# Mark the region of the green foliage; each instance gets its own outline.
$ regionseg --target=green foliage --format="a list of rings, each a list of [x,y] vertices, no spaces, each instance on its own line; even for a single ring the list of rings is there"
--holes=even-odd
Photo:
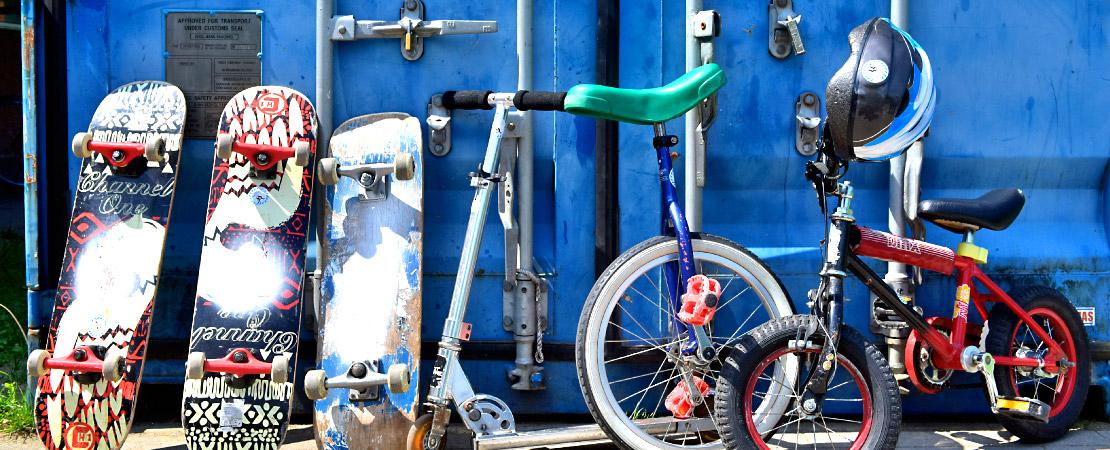
[[[27,403],[23,382],[11,381],[7,373],[0,373],[7,380],[0,384],[0,433],[9,434],[21,434],[33,432],[34,416],[31,406]]]
[[[26,316],[26,304],[24,264],[24,243],[21,235],[11,232],[0,232],[0,305],[9,311],[0,310],[0,434],[19,434],[32,432],[34,416],[31,406],[27,403],[25,390],[27,346],[21,326]]]

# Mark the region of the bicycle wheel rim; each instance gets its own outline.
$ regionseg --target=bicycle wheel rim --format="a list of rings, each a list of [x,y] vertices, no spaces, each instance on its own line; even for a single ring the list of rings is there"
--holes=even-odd
[[[618,281],[607,283],[598,295],[599,300],[593,304],[585,345],[587,379],[601,414],[617,420],[607,420],[609,427],[624,442],[663,448],[716,448],[720,446],[718,438],[690,445],[676,444],[662,440],[669,437],[678,439],[679,434],[665,434],[660,438],[642,429],[642,425],[659,422],[638,421],[632,417],[636,412],[626,413],[609,385],[610,380],[605,347],[608,342],[603,334],[620,302],[612,300],[625,296],[630,286],[651,270],[661,270],[667,263],[677,261],[677,243],[668,239],[637,253],[647,255],[638,262],[635,257],[622,265],[609,279]],[[697,239],[694,243],[695,260],[700,264],[710,264],[730,270],[733,280],[743,280],[744,292],[752,292],[759,302],[752,314],[762,310],[770,319],[790,314],[789,302],[777,281],[757,259],[722,243]],[[706,417],[694,417],[688,420],[670,418],[676,429],[681,425],[695,429],[716,431],[711,410]],[[738,285],[722,282],[722,300],[718,312],[728,306],[730,287]],[[761,316],[752,320],[745,325],[753,328],[768,319]],[[773,405],[768,405],[766,417],[777,421]],[[728,340],[714,339],[715,348],[723,349]],[[738,332],[729,336],[732,341],[738,340],[742,334]],[[716,371],[720,371],[720,361],[715,361]],[[747,267],[756,267],[755,271],[764,273],[755,273]],[[779,409],[786,409],[783,402]]]
[[[1042,386],[1053,391],[1052,401],[1046,401],[1051,407],[1049,417],[1055,417],[1068,405],[1075,387],[1077,375],[1075,370],[1069,370],[1057,375],[1055,389],[1040,382],[1044,377],[1022,375],[1017,367],[1010,367],[1013,391],[1021,396],[1043,400],[1040,396]],[[1068,359],[1073,363],[1077,361],[1076,345],[1074,339],[1062,317],[1050,308],[1037,307],[1027,311],[1031,318],[1061,347]],[[1039,342],[1042,347],[1046,344],[1023,322],[1018,322],[1010,336],[1009,347],[1012,356],[1018,349],[1019,345],[1017,340],[1019,335],[1028,340]],[[1034,383],[1033,391],[1029,393],[1029,387],[1024,385],[1030,382]],[[1035,347],[1034,352],[1041,349]]]
[[[762,360],[752,373],[748,380],[743,392],[745,415],[745,424],[751,436],[755,438],[753,443],[760,449],[767,449],[771,448],[763,439],[764,432],[757,431],[754,423],[751,419],[753,415],[752,406],[758,381],[762,379],[761,374],[773,363],[779,362],[780,358],[789,357],[794,353],[803,353],[820,354],[820,349],[800,349],[780,348]],[[854,364],[843,356],[837,354],[837,370],[845,370],[860,391],[861,409],[860,431],[849,448],[855,450],[861,449],[866,442],[872,427],[872,418],[873,411],[870,390],[864,376]],[[813,448],[837,447],[831,443],[818,444],[814,438]],[[821,415],[822,425],[826,432],[832,431],[825,420],[826,416]],[[788,422],[784,425],[780,425],[774,430],[783,429],[789,432],[789,425],[796,422]],[[825,395],[830,394],[843,384],[831,386]],[[810,420],[813,425],[814,434],[817,434],[816,427],[818,422]],[[797,355],[790,358],[795,360],[792,364],[797,365]],[[799,430],[802,419],[797,420]],[[763,398],[769,397],[774,394],[768,393]],[[797,399],[791,399],[792,405]],[[834,399],[826,398],[826,402]],[[801,439],[800,434],[797,439]]]

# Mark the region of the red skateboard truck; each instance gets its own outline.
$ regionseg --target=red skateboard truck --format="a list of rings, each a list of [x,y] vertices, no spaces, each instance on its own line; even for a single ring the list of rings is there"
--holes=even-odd
[[[375,387],[385,384],[392,393],[402,393],[408,391],[411,383],[411,372],[406,364],[392,364],[385,375],[377,371],[378,364],[365,361],[360,361],[352,364],[346,373],[335,377],[329,378],[324,370],[310,370],[305,377],[305,392],[307,397],[312,400],[321,400],[328,396],[329,389],[344,388],[350,390],[350,396],[352,400],[372,400],[377,398]]]
[[[250,349],[238,348],[229,351],[226,357],[209,361],[203,352],[190,352],[187,362],[186,379],[202,379],[206,373],[223,373],[241,377],[248,375],[269,375],[272,382],[279,383],[284,383],[288,381],[289,360],[285,355],[276,355],[271,362],[266,362],[255,357]]]
[[[113,382],[122,379],[126,363],[125,355],[118,352],[111,352],[103,359],[99,357],[92,347],[86,346],[80,346],[64,357],[53,357],[49,351],[39,349],[32,352],[29,356],[27,363],[28,374],[37,377],[47,375],[51,369],[64,370],[79,373],[99,374],[105,379]]]
[[[160,137],[143,143],[131,142],[114,142],[94,141],[90,132],[79,132],[74,137],[71,144],[74,155],[80,158],[89,158],[94,152],[102,155],[108,163],[114,167],[125,167],[132,163],[136,158],[143,157],[149,161],[156,162],[162,162],[164,153],[164,141]]]
[[[282,160],[293,158],[297,165],[303,167],[307,165],[310,157],[310,144],[305,141],[295,141],[291,147],[286,147],[238,142],[233,134],[222,133],[217,135],[215,147],[217,155],[220,159],[229,160],[234,152],[242,154],[257,169],[263,171],[269,170]]]

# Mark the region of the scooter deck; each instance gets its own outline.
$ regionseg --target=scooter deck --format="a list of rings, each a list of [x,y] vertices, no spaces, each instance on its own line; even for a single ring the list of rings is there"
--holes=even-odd
[[[176,86],[160,81],[143,81],[126,84],[112,91],[98,106],[87,128],[94,142],[118,142],[141,143],[161,139],[164,144],[163,162],[152,162],[140,156],[123,169],[113,167],[102,153],[94,153],[82,163],[46,346],[54,358],[67,358],[78,348],[95,348],[127,355],[121,380],[105,381],[98,372],[78,374],[71,370],[51,369],[37,380],[35,427],[46,449],[115,449],[121,447],[130,429],[141,376],[177,175],[186,106],[182,92]],[[92,384],[80,384],[78,380],[98,380]]]
[[[311,156],[303,167],[293,158],[279,160],[270,170],[260,172],[242,153],[234,152],[227,161],[215,156],[197,287],[197,294],[190,340],[189,352],[203,352],[209,362],[227,357],[231,349],[244,348],[266,364],[281,354],[289,360],[286,383],[273,382],[268,375],[249,375],[240,379],[206,371],[201,379],[187,379],[184,388],[182,418],[188,449],[276,449],[281,445],[288,423],[301,319],[301,301],[315,161]],[[303,94],[283,86],[266,86],[247,89],[235,95],[223,110],[217,134],[230,134],[236,143],[291,147],[297,142],[308,142],[311,153],[315,153],[317,121],[312,104]]]
[[[331,155],[341,167],[377,163],[392,163],[401,152],[412,155],[415,165],[413,179],[402,181],[392,174],[381,180],[389,184],[384,195],[365,192],[358,181],[346,176],[340,177],[337,185],[326,187],[323,216],[326,238],[322,240],[325,265],[321,286],[318,341],[320,366],[330,378],[345,374],[354,362],[377,364],[377,371],[383,373],[393,364],[407,364],[413,380],[418,380],[420,352],[422,224],[423,193],[421,128],[417,119],[401,113],[383,113],[361,116],[348,120],[337,129],[330,142]],[[408,431],[416,418],[419,384],[414,382],[405,393],[393,393],[384,385],[371,388],[373,399],[351,399],[349,389],[330,389],[326,398],[315,402],[314,422],[318,447],[325,449],[403,449]]]

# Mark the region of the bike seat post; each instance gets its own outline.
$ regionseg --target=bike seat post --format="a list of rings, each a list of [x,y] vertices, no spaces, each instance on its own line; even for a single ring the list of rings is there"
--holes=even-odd
[[[975,245],[974,240],[974,236],[975,230],[969,230],[964,233],[962,242],[957,246],[957,254],[969,258],[979,264],[985,264],[987,260],[988,250],[982,247]]]

